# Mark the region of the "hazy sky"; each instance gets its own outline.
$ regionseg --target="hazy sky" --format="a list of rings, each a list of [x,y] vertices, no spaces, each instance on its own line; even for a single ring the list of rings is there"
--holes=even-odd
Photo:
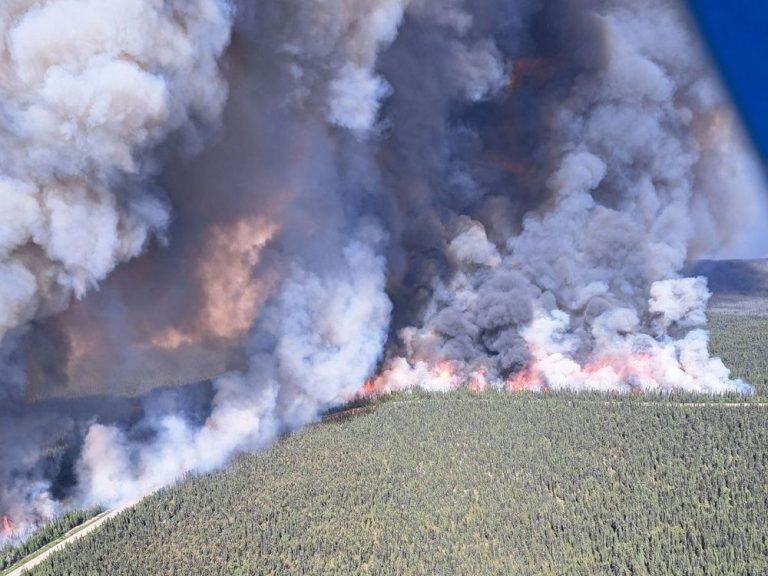
[[[733,0],[726,2],[719,0],[691,0],[705,34],[710,42],[712,50],[734,95],[736,102],[740,106],[755,139],[765,158],[768,151],[768,106],[766,106],[766,96],[768,92],[768,76],[765,72],[766,60],[768,53],[768,3],[754,0]]]
[[[765,101],[768,96],[768,76],[765,72],[768,49],[768,4],[760,0],[733,0],[726,2],[719,0],[690,0],[704,33],[708,40],[713,54],[732,93],[735,102],[741,110],[746,124],[761,155],[764,164],[768,154],[768,106]],[[721,256],[728,257],[768,257],[768,218],[755,226],[742,246]],[[768,197],[764,211],[768,217]]]

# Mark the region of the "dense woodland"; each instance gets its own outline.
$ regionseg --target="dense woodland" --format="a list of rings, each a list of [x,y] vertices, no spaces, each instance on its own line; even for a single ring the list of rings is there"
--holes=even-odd
[[[48,560],[33,573],[38,576],[327,574],[548,575],[768,575],[768,409],[753,399],[751,406],[732,406],[725,399],[701,405],[687,397],[622,397],[453,393],[445,396],[400,395],[357,412],[354,417],[336,416],[281,441],[276,448],[261,455],[243,457],[228,471],[187,481],[156,494]],[[768,374],[762,336],[764,326],[718,318],[712,343],[741,377]]]
[[[768,397],[768,317],[762,316],[728,315],[724,314],[710,314],[711,347],[714,354],[720,356],[732,370],[733,374],[753,385],[760,396]]]
[[[550,397],[456,396],[385,403],[372,414],[308,429],[283,441],[277,448],[261,456],[244,458],[224,473],[189,481],[152,497],[44,564],[36,575],[373,574],[654,574],[768,574],[768,432],[766,408],[696,407],[662,404],[572,402]]]

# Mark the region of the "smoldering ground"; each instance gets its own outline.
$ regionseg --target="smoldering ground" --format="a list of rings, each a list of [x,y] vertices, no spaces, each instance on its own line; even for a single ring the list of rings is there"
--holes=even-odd
[[[764,211],[760,179],[733,110],[682,7],[672,0],[500,1],[424,0],[291,1],[163,0],[17,0],[0,8],[3,41],[0,53],[0,323],[3,413],[1,506],[23,527],[64,507],[127,501],[194,471],[214,470],[237,452],[255,450],[360,392],[408,388],[496,388],[748,392],[707,349],[705,282],[679,278],[685,261],[739,242]]]

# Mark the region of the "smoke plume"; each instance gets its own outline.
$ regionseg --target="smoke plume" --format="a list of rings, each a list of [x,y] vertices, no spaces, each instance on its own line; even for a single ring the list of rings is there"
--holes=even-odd
[[[225,465],[236,453],[256,450],[359,394],[414,388],[453,389],[751,392],[708,352],[706,281],[680,275],[686,261],[745,243],[744,233],[763,212],[762,187],[740,125],[683,7],[673,0],[477,0],[265,0],[259,3],[224,0],[13,0],[0,9],[0,393],[3,402],[0,449],[0,514],[7,514],[16,535],[67,507],[128,502],[191,472],[205,472]]]

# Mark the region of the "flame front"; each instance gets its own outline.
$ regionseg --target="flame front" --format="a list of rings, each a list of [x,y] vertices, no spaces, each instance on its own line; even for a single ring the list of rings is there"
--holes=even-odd
[[[463,388],[478,393],[494,389],[512,393],[564,389],[614,390],[618,387],[627,391],[650,388],[657,379],[656,368],[652,355],[643,353],[627,354],[607,354],[580,364],[559,354],[535,356],[529,364],[506,379],[494,378],[485,367],[466,368],[456,361],[440,361],[433,364],[418,362],[412,365],[402,357],[387,363],[378,375],[366,381],[357,394],[357,398],[370,397],[402,390],[415,389],[444,392]]]
[[[549,389],[582,389],[605,390],[620,388],[630,390],[650,387],[649,383],[655,382],[653,360],[649,354],[637,353],[625,355],[605,355],[581,365],[559,355],[546,356],[532,361],[530,365],[510,377],[505,384],[505,389],[510,392],[531,391],[539,391]]]
[[[3,514],[2,519],[2,532],[3,536],[7,539],[12,539],[15,535],[15,530],[14,525],[7,514]]]
[[[540,390],[544,388],[541,377],[537,371],[533,367],[528,367],[518,372],[508,379],[505,385],[505,389],[509,392],[513,392],[533,391]]]

